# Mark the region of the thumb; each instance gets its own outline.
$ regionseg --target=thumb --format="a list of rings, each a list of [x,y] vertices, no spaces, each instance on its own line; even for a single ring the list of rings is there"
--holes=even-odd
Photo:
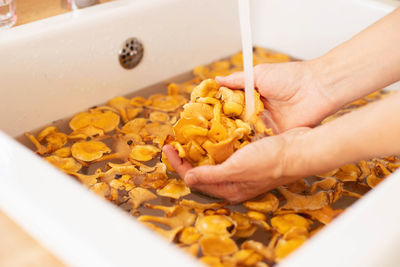
[[[222,86],[224,86],[233,89],[243,89],[244,87],[244,73],[242,72],[236,72],[225,77],[219,76],[218,76],[214,79]],[[257,83],[258,79],[257,78],[264,75],[266,71],[269,67],[269,64],[261,64],[254,67],[254,82],[255,82],[254,86],[257,87]]]
[[[244,76],[243,72],[236,72],[234,73],[224,77],[218,76],[214,79],[222,86],[224,86],[233,89],[243,89],[244,87]]]
[[[213,184],[222,183],[226,181],[230,180],[229,173],[229,169],[226,168],[224,163],[217,165],[206,165],[197,167],[190,170],[185,174],[184,179],[185,183],[189,186],[192,186],[204,184]]]

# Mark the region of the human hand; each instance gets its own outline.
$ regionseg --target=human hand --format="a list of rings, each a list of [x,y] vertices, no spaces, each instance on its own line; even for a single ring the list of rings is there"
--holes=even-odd
[[[266,111],[263,118],[269,128],[270,127],[277,133],[285,131],[295,127],[316,125],[323,119],[335,111],[339,108],[334,99],[327,94],[325,83],[320,82],[318,73],[319,61],[304,61],[302,62],[294,62],[274,64],[263,64],[257,65],[254,69],[255,86],[261,95]],[[237,72],[225,77],[217,77],[216,80],[223,86],[234,89],[240,89],[244,88],[244,76],[242,72]]]
[[[235,203],[249,199],[278,186],[289,183],[300,177],[301,171],[294,170],[293,166],[305,167],[300,164],[292,164],[293,157],[288,152],[295,141],[302,137],[305,133],[309,131],[309,128],[303,127],[291,130],[279,135],[264,138],[249,144],[237,151],[221,164],[217,165],[207,165],[194,168],[187,162],[180,158],[173,146],[167,145],[163,147],[163,151],[167,156],[170,163],[176,171],[184,180],[187,185],[205,193]]]

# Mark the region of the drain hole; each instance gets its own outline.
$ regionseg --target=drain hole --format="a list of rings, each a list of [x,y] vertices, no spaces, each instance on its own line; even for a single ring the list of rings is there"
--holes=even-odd
[[[138,65],[142,58],[144,53],[144,49],[142,44],[138,39],[134,38],[130,38],[124,42],[121,47],[121,49],[119,52],[119,61],[122,67],[126,68],[127,69],[131,69]]]

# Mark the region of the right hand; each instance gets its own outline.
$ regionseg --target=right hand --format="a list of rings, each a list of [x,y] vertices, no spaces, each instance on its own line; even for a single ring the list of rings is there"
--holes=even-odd
[[[319,79],[317,61],[304,61],[302,62],[295,62],[272,64],[261,64],[254,67],[254,77],[255,85],[262,97],[264,105],[266,111],[264,115],[267,126],[272,128],[276,134],[297,127],[311,127],[316,125],[339,108],[332,97],[327,94],[323,84]],[[243,72],[237,72],[225,77],[215,77],[222,87],[223,86],[233,89],[244,89],[244,77]]]
[[[181,159],[173,146],[167,145],[163,146],[163,151],[167,156],[170,163],[176,171],[184,180],[187,185],[212,196],[227,200],[232,203],[238,203],[251,198],[279,186],[293,182],[297,179],[303,177],[312,173],[312,166],[305,156],[307,151],[304,149],[293,153],[293,149],[304,143],[307,138],[307,134],[312,130],[304,127],[290,130],[278,135],[263,138],[249,144],[238,150],[230,156],[227,160],[220,164],[214,165],[205,165],[193,168],[187,161]]]

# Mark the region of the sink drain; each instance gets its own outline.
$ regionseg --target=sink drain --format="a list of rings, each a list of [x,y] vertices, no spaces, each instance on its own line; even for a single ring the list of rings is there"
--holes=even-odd
[[[123,44],[119,52],[119,61],[122,67],[126,69],[131,69],[137,66],[140,62],[143,57],[144,52],[144,48],[142,43],[136,38],[128,38]]]

